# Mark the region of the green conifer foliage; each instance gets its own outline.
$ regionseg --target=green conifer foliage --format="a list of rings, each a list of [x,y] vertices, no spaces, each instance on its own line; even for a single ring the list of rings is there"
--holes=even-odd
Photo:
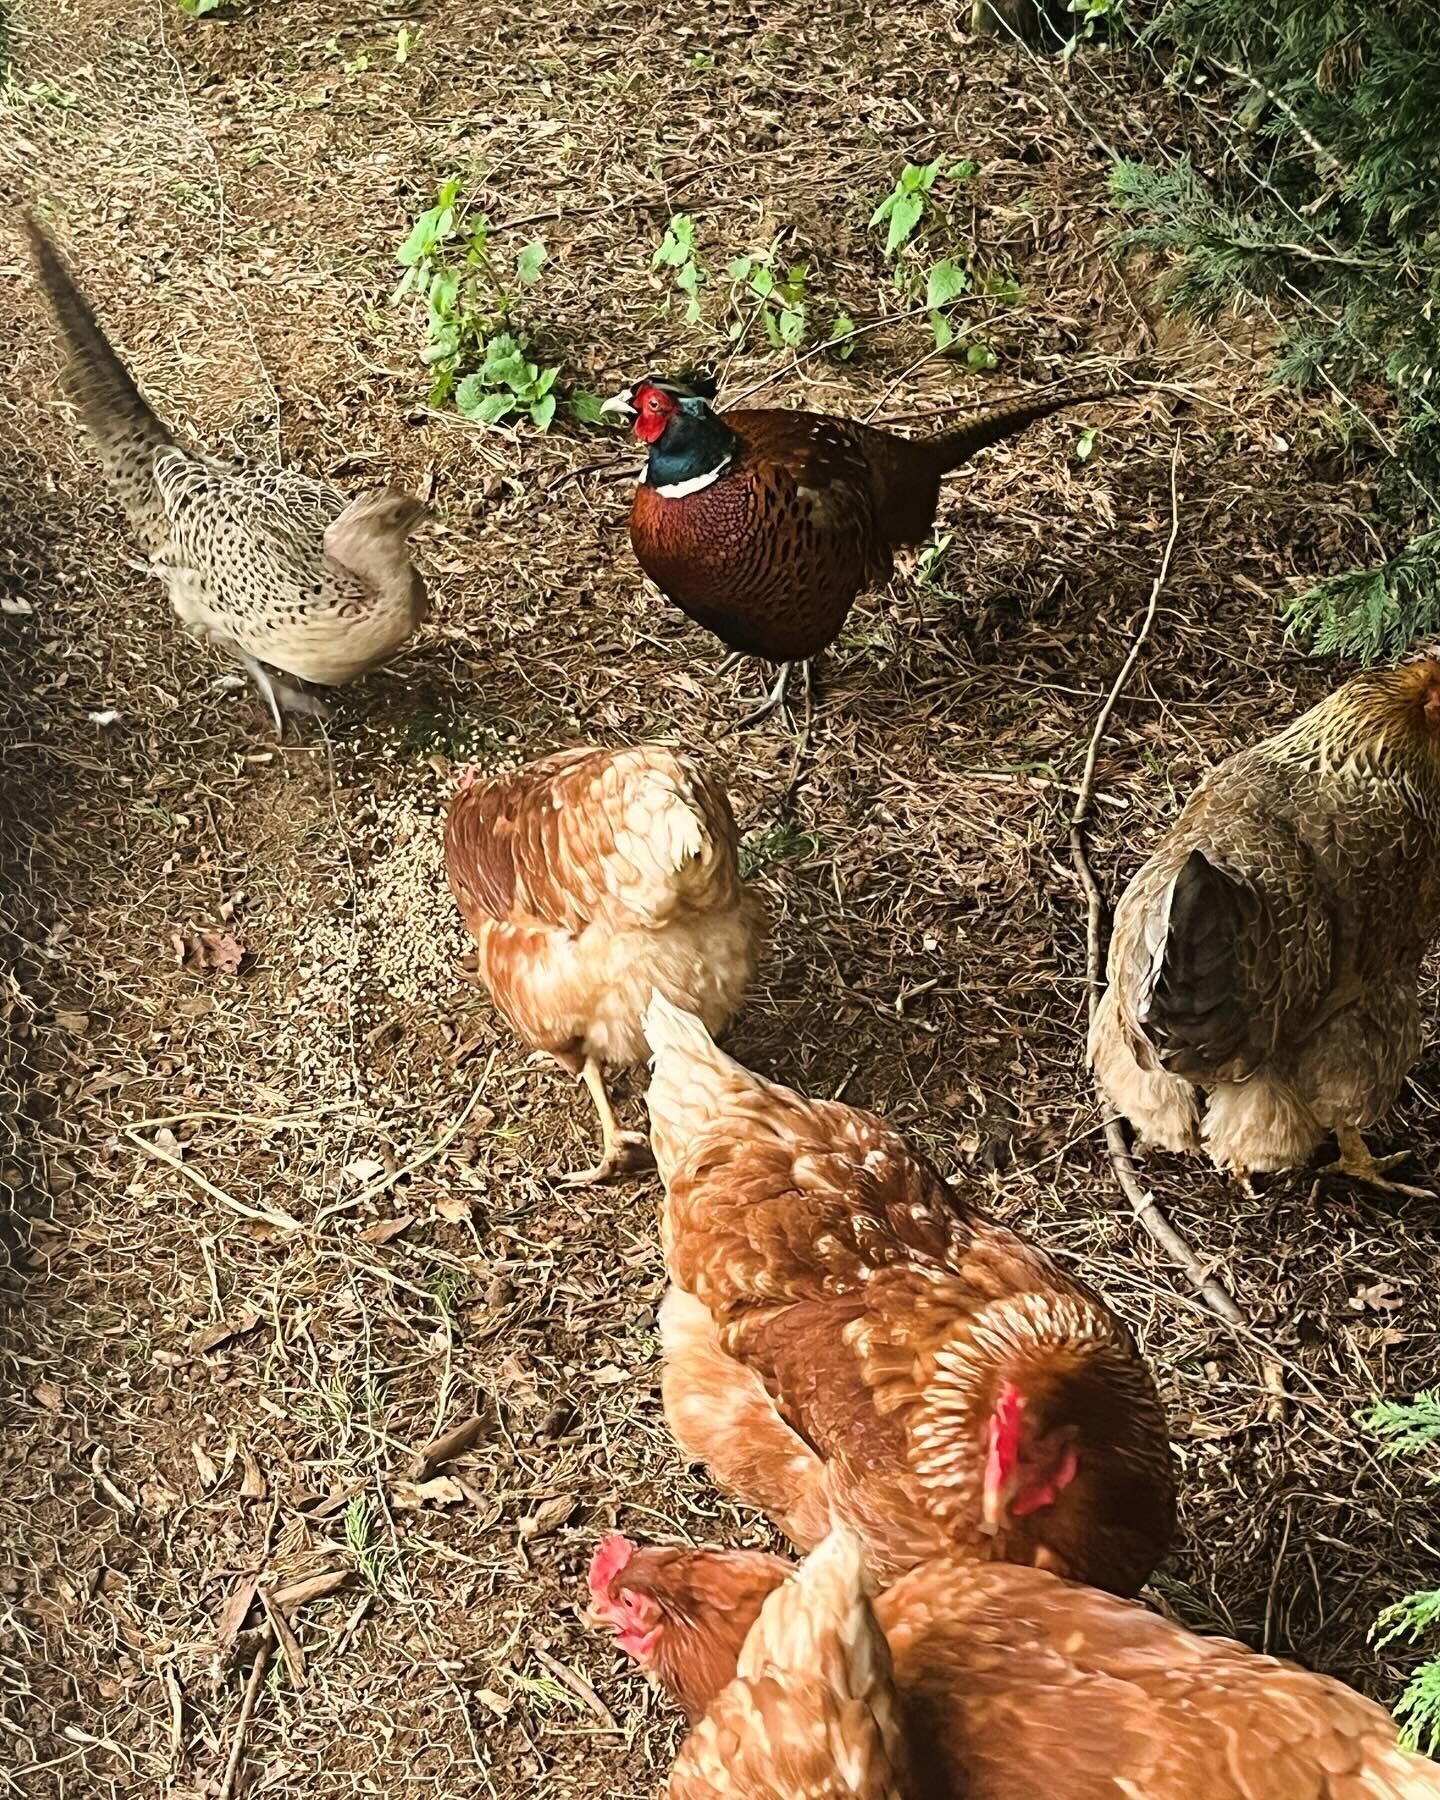
[[[1171,309],[1210,319],[1235,304],[1264,303],[1283,327],[1275,379],[1312,388],[1337,405],[1351,444],[1370,443],[1383,463],[1379,499],[1395,535],[1396,553],[1379,567],[1341,572],[1290,603],[1290,623],[1318,649],[1373,660],[1396,655],[1418,637],[1440,635],[1440,7],[1431,0],[1171,0],[1141,35],[1171,60],[1173,84],[1184,89],[1199,75],[1224,84],[1233,104],[1230,132],[1199,169],[1186,158],[1163,167],[1124,161],[1114,171],[1111,186],[1122,215],[1121,244],[1171,253],[1162,293]]]

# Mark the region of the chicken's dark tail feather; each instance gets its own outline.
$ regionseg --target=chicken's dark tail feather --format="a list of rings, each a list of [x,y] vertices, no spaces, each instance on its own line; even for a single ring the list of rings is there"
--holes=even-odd
[[[1180,1077],[1203,1078],[1243,1051],[1248,1016],[1239,987],[1238,941],[1257,910],[1255,896],[1245,885],[1221,869],[1198,848],[1193,850],[1172,884],[1165,941],[1151,992],[1137,1019],[1165,1069]]]
[[[1022,402],[1005,403],[974,415],[958,428],[923,441],[938,474],[958,468],[981,450],[1019,434],[1030,425],[1065,408],[1099,400],[1113,400],[1117,395],[1092,392],[1080,392]]]
[[[25,226],[39,279],[50,305],[64,353],[63,385],[98,447],[108,477],[133,524],[148,538],[157,526],[157,502],[153,476],[154,452],[175,441],[145,400],[98,323],[92,309],[44,228],[27,212]]]

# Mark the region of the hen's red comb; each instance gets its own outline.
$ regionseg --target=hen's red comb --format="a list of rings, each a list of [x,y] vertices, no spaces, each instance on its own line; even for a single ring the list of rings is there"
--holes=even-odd
[[[592,1558],[588,1578],[589,1592],[596,1602],[610,1598],[610,1585],[615,1576],[626,1567],[636,1550],[635,1544],[620,1533],[609,1533],[601,1540]]]
[[[998,1462],[1002,1473],[1006,1473],[1018,1458],[1022,1439],[1025,1402],[1021,1391],[1015,1384],[1006,1382],[999,1390],[992,1414],[992,1453]]]

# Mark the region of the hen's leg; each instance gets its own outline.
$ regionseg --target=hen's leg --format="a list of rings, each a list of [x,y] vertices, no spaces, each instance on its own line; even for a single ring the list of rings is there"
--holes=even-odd
[[[1386,1178],[1384,1171],[1410,1159],[1411,1152],[1405,1151],[1378,1158],[1369,1150],[1359,1130],[1347,1125],[1337,1125],[1335,1134],[1340,1153],[1337,1161],[1322,1168],[1321,1173],[1338,1173],[1362,1182],[1379,1190],[1413,1198],[1434,1198],[1430,1190],[1394,1182]]]
[[[598,1059],[586,1058],[581,1074],[599,1115],[603,1139],[601,1162],[589,1169],[566,1174],[562,1178],[565,1185],[575,1187],[594,1185],[604,1182],[623,1172],[632,1172],[653,1166],[653,1158],[648,1139],[642,1134],[623,1131],[620,1127],[606,1088],[602,1069]]]

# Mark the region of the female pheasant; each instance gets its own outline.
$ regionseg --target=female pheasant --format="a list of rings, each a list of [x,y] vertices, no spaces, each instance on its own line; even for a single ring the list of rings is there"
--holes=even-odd
[[[354,499],[294,471],[241,468],[180,447],[140,394],[51,241],[32,218],[26,220],[31,247],[65,354],[64,385],[98,447],[105,475],[185,630],[222,646],[245,666],[282,732],[282,710],[324,715],[323,703],[287,677],[324,686],[342,685],[384,661],[412,635],[428,612],[424,582],[410,560],[406,540],[426,512],[408,493],[383,488]]]
[[[785,665],[765,705],[743,722],[756,723],[782,703],[792,663],[806,663],[836,639],[859,592],[890,577],[896,548],[920,543],[933,527],[942,476],[979,452],[1062,408],[1101,397],[1088,392],[1006,405],[976,414],[956,429],[931,438],[909,439],[854,421],[796,409],[714,411],[712,388],[646,376],[603,403],[602,410],[631,417],[635,434],[649,449],[647,466],[633,498],[630,541],[642,568],[670,600],[734,651]]]

